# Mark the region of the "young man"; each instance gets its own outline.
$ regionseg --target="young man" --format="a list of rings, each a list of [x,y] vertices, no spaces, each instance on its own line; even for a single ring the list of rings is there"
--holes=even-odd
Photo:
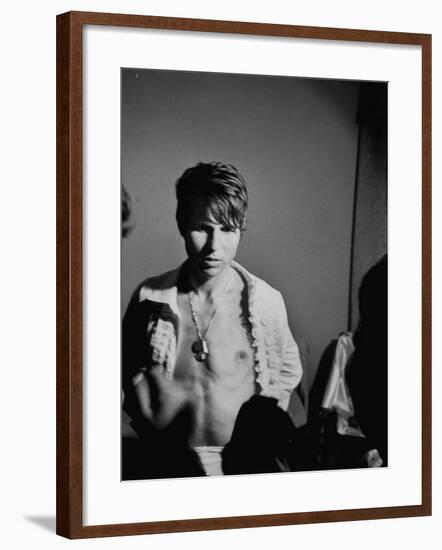
[[[280,471],[288,468],[284,456],[293,434],[293,426],[286,412],[291,393],[301,379],[302,371],[298,349],[288,326],[286,310],[281,294],[234,261],[242,232],[245,228],[248,197],[244,179],[233,166],[216,163],[200,163],[185,171],[176,184],[177,205],[176,218],[188,257],[185,263],[173,271],[145,280],[134,293],[123,322],[123,374],[124,408],[141,443],[131,451],[123,450],[123,478],[146,477],[166,477]]]

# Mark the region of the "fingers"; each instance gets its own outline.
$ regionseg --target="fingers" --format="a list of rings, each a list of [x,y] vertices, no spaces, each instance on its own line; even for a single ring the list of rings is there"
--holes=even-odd
[[[180,383],[167,377],[161,367],[155,367],[146,374],[146,380],[148,381],[150,393],[150,403],[156,427],[160,429],[164,429],[176,419],[184,410],[188,410],[187,415],[191,414],[195,406],[195,400],[192,396],[191,392]]]

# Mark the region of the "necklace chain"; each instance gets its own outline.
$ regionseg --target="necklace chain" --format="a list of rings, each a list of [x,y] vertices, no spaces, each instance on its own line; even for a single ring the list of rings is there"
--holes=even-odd
[[[209,354],[208,344],[205,337],[215,316],[219,304],[228,287],[231,278],[229,277],[222,291],[216,301],[215,306],[205,329],[202,331],[198,323],[197,315],[189,291],[188,296],[189,305],[198,340],[192,344],[192,351],[194,354],[196,359],[200,362],[205,360]]]

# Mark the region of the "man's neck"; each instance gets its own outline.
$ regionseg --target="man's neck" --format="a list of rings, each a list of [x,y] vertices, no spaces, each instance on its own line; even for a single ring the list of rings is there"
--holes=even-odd
[[[219,274],[217,276],[205,279],[199,276],[193,269],[191,265],[189,265],[188,272],[189,291],[193,291],[198,296],[201,301],[214,301],[224,292],[232,277],[233,273],[232,267],[230,266]]]

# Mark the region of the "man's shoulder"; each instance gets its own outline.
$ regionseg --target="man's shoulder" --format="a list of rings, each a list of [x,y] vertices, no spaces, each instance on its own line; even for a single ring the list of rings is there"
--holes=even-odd
[[[157,275],[151,276],[143,280],[136,288],[134,295],[139,302],[147,299],[152,295],[169,291],[176,286],[181,266]]]
[[[257,299],[262,300],[271,304],[275,304],[275,299],[278,304],[282,297],[280,291],[273,287],[268,282],[261,278],[253,274],[247,270],[242,266],[237,263],[235,265],[243,275],[248,283],[252,287]]]

